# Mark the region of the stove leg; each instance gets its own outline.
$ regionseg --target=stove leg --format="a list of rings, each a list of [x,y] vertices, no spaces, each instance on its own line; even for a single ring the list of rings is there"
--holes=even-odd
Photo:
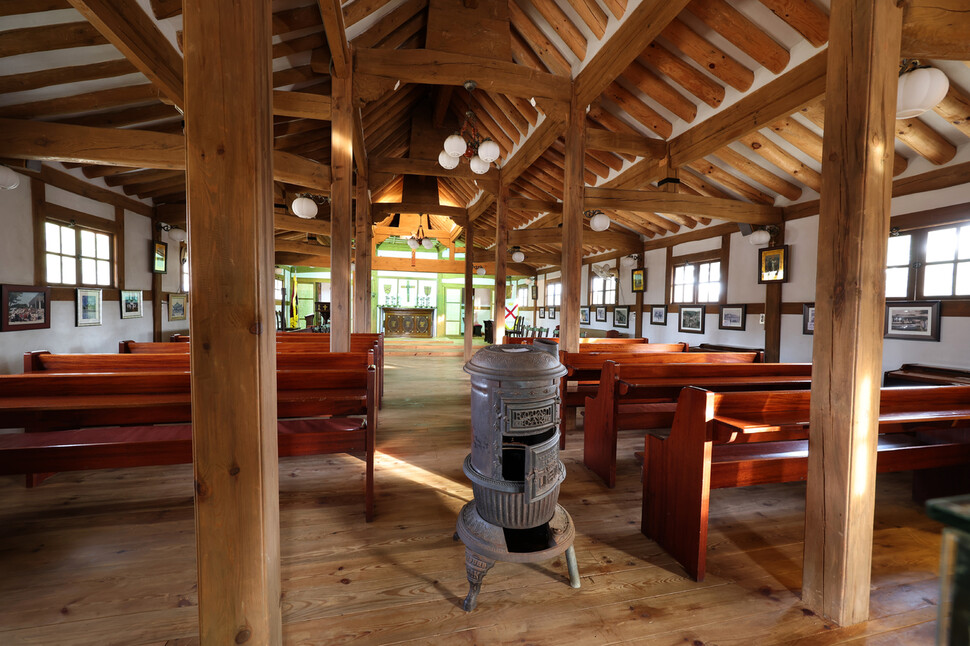
[[[494,565],[494,561],[488,560],[466,547],[466,564],[467,578],[469,582],[469,591],[463,603],[463,609],[467,612],[474,610],[477,604],[477,597],[480,591],[483,579],[488,570]]]
[[[576,589],[580,588],[581,584],[578,569],[578,567],[574,548],[571,544],[565,553],[570,582],[570,586]]]

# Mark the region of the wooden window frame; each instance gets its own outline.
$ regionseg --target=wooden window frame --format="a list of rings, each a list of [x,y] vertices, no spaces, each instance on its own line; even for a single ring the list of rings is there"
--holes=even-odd
[[[561,291],[562,279],[560,278],[552,280],[547,280],[545,281],[543,297],[544,299],[544,306],[561,307],[561,300],[562,296]],[[549,288],[556,285],[560,285],[559,302],[555,303],[549,303]]]
[[[591,306],[595,306],[602,305],[608,307],[614,306],[617,304],[619,297],[619,277],[614,275],[613,279],[614,283],[613,288],[613,298],[612,302],[606,302],[605,298],[607,291],[603,289],[604,303],[593,303],[593,296],[596,290],[593,289],[593,281],[598,278],[590,269],[587,282],[587,303]]]
[[[911,236],[910,251],[910,276],[907,282],[907,292],[905,296],[886,297],[887,302],[937,300],[951,302],[970,302],[970,295],[928,296],[923,292],[926,263],[926,246],[929,233],[937,230],[970,226],[970,214],[967,209],[970,205],[958,205],[926,212],[927,218],[906,228],[892,227],[898,234]],[[954,219],[945,215],[952,213],[957,208],[963,215],[963,219]],[[953,259],[953,263],[960,262]]]
[[[46,249],[46,225],[43,229],[45,237],[44,243],[44,272],[42,284],[53,287],[119,289],[116,266],[117,252],[116,235],[113,228],[94,227],[87,223],[72,221],[66,222],[49,216],[44,222],[72,229],[75,235],[75,252],[73,256],[76,264],[75,275],[77,279],[74,283],[51,282],[47,275],[46,258],[49,253]],[[109,254],[107,259],[109,263],[109,284],[88,283],[83,281],[82,262],[82,253],[81,234],[85,231],[108,236],[109,244]],[[59,253],[61,257],[69,254]]]
[[[673,256],[673,247],[667,247],[667,255],[666,270],[667,268],[665,302],[666,306],[695,305],[722,305],[726,304],[728,276],[730,235],[723,235],[720,248],[688,254]],[[673,302],[675,268],[681,266],[690,264],[696,266],[708,262],[720,262],[719,292],[718,301],[697,302],[699,271],[695,275],[693,301],[678,303]]]

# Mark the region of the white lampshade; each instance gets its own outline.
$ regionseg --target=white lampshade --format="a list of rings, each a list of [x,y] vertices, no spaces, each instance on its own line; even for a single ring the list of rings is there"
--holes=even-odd
[[[477,155],[470,159],[470,167],[473,172],[477,174],[483,174],[487,173],[490,167],[489,163],[485,161]]]
[[[467,144],[463,137],[457,133],[451,135],[444,140],[444,151],[449,155],[456,158],[464,155],[467,150]]]
[[[292,202],[291,207],[293,214],[300,218],[311,219],[317,215],[318,209],[316,204],[312,199],[305,197],[298,197]]]
[[[512,260],[517,263],[523,262],[525,258],[525,254],[521,251],[518,250],[512,253]]]
[[[621,260],[621,265],[626,268],[632,268],[636,263],[636,259],[632,256],[624,256]]]
[[[0,189],[12,190],[18,187],[20,183],[20,175],[15,172],[11,169],[5,166],[0,166]]]
[[[610,219],[603,213],[599,213],[591,217],[590,222],[590,226],[593,231],[604,231],[608,229],[610,225]]]
[[[753,232],[748,238],[749,243],[753,246],[759,246],[767,244],[770,242],[771,236],[769,232],[763,229],[760,229]]]
[[[173,227],[168,233],[170,239],[176,242],[182,242],[186,241],[187,237],[187,232],[182,229]]]
[[[424,248],[430,250],[434,248],[435,244],[434,239],[430,238],[424,238],[421,243]]]
[[[500,155],[500,149],[497,143],[489,139],[481,143],[478,150],[478,155],[484,162],[491,163],[498,159]]]
[[[946,95],[949,88],[949,82],[947,77],[941,70],[934,68],[919,68],[901,75],[898,80],[897,93],[897,106],[896,119],[903,119],[913,118],[931,109],[940,103]]]
[[[407,243],[409,247],[413,250],[416,250],[420,245],[416,238],[412,237],[407,239]]]
[[[480,275],[485,275],[486,271],[484,267],[481,266],[476,269],[476,274],[482,276]]]
[[[460,160],[460,156],[451,156],[446,150],[442,150],[439,154],[438,159],[438,164],[448,171],[455,168],[458,166]]]

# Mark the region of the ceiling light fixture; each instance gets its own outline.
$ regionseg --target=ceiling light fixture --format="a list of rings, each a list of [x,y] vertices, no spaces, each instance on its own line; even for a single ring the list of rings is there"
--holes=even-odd
[[[763,246],[771,243],[774,238],[781,230],[775,225],[766,225],[764,228],[758,229],[752,232],[748,239],[749,243],[753,246]]]
[[[590,228],[594,231],[600,232],[608,229],[610,225],[610,220],[603,211],[596,209],[584,211],[584,215],[590,218]]]
[[[314,219],[318,213],[318,203],[329,203],[329,198],[325,196],[317,196],[307,193],[300,193],[291,204],[291,210],[294,215],[303,219]]]
[[[427,237],[420,221],[421,215],[419,213],[419,225],[417,230],[411,237],[407,239],[407,244],[412,250],[416,250],[420,247],[430,250],[435,248],[435,241],[432,237]],[[428,229],[432,229],[430,222],[430,215],[428,215]]]
[[[475,270],[476,274],[482,276],[486,274],[486,271],[484,266],[477,266]]]
[[[520,263],[525,260],[525,255],[517,245],[511,248],[513,262]]]
[[[486,174],[490,168],[490,164],[498,159],[501,153],[497,143],[488,138],[483,138],[477,127],[474,111],[468,110],[459,130],[445,139],[442,150],[439,154],[438,161],[443,168],[450,170],[456,168],[462,156],[469,159],[469,165],[472,171],[477,174]],[[475,81],[468,80],[464,84],[465,89],[471,94],[477,88]]]
[[[7,166],[0,166],[0,189],[9,190],[16,189],[20,183],[20,175],[15,172]]]
[[[921,66],[919,61],[914,59],[905,59],[901,62],[897,88],[897,98],[896,119],[903,119],[913,118],[937,106],[945,97],[949,89],[949,81],[944,71],[928,66]]]

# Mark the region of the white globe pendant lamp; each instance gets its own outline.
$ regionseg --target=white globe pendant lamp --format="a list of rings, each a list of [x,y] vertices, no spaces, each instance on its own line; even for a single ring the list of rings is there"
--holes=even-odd
[[[407,243],[409,247],[413,250],[415,250],[420,246],[421,246],[417,239],[413,237],[407,239]]]
[[[16,189],[20,183],[20,175],[6,166],[0,165],[0,189],[9,190]]]
[[[599,232],[607,230],[610,225],[610,220],[603,212],[599,212],[592,215],[590,219],[590,228],[594,231]]]
[[[517,263],[522,263],[525,259],[525,255],[520,249],[515,249],[512,254],[512,260]]]
[[[467,150],[467,144],[464,138],[460,134],[456,133],[447,137],[444,142],[444,152],[450,156],[456,158],[458,158],[465,154]]]
[[[433,238],[427,237],[422,239],[421,244],[424,248],[430,250],[434,248],[435,244]]]
[[[483,266],[479,266],[476,270],[476,274],[482,276],[486,274],[486,270]]]
[[[479,146],[478,151],[478,155],[485,163],[491,163],[498,159],[500,155],[500,149],[497,143],[489,139],[485,139]]]
[[[897,90],[897,106],[896,119],[902,119],[913,118],[935,107],[945,98],[949,88],[949,81],[945,73],[937,68],[916,68],[899,76]]]
[[[451,170],[457,167],[460,160],[460,156],[451,156],[446,150],[442,150],[439,154],[438,161],[439,165],[447,170]]]
[[[291,210],[295,216],[305,219],[313,219],[317,214],[318,208],[315,202],[311,199],[307,197],[298,197],[291,203]]]
[[[481,175],[487,173],[490,167],[489,163],[476,154],[475,156],[470,159],[469,166],[474,173]]]
[[[187,238],[187,232],[182,229],[173,227],[169,232],[169,236],[173,241],[178,242],[185,242]]]

